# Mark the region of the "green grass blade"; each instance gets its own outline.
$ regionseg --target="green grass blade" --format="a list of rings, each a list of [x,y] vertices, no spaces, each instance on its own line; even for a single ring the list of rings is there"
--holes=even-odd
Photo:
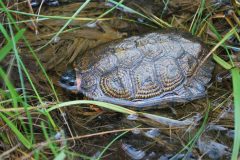
[[[46,128],[47,128],[44,123],[45,122],[41,122],[41,127],[45,138],[48,143],[48,146],[54,155],[57,156],[57,151],[58,147],[53,143],[51,143],[51,141],[49,137],[49,135]]]
[[[126,131],[122,133],[116,137],[105,147],[104,148],[96,160],[100,160],[100,159],[106,151],[113,143],[124,135],[130,131]]]
[[[10,94],[9,99],[12,103],[14,108],[14,111],[15,109],[18,116],[19,114],[19,113],[16,109],[18,108],[19,104],[26,104],[23,102],[22,97],[20,97],[14,87],[11,83],[9,79],[8,80],[8,76],[5,73],[1,67],[0,69],[0,76],[3,80],[8,89]],[[20,119],[22,126],[23,130],[26,131],[27,131],[27,129],[25,125],[21,119]],[[10,113],[5,113],[9,116],[12,114]],[[0,109],[3,108],[5,107],[0,107]],[[24,105],[24,107],[28,107],[25,105]],[[31,125],[30,129],[32,127]]]
[[[78,159],[88,160],[92,160],[92,157],[89,157],[80,153],[76,152],[72,151],[74,152],[67,150],[63,151],[65,152],[65,154],[69,155],[67,157],[70,159],[77,159],[80,158]]]
[[[52,19],[59,20],[73,20],[88,21],[95,20],[96,18],[79,17],[73,17],[59,16],[43,15],[30,13],[14,10],[0,8],[0,11],[13,13],[22,15],[32,17],[41,18],[43,19],[39,19],[43,21],[46,20]],[[25,21],[11,22],[14,24],[25,22],[31,22],[34,20],[23,20]],[[107,20],[108,18],[106,19],[99,19],[102,20]]]
[[[19,64],[20,59],[21,60],[16,46],[17,42],[15,40],[13,30],[11,25],[9,23],[9,28],[11,36],[11,40],[13,45],[13,49],[12,49],[14,52],[16,58],[17,64],[17,66],[21,66]],[[25,88],[22,72],[21,67],[18,67],[18,70],[20,81],[23,94],[25,103],[23,104],[27,103],[26,96]],[[24,32],[23,32],[21,36],[22,37]]]
[[[220,57],[218,55],[214,54],[213,55],[213,59],[220,65],[224,68],[228,70],[230,70],[233,66],[228,63]]]
[[[55,160],[65,160],[66,159],[66,155],[64,151],[65,150],[61,151],[59,154],[58,153],[54,159]]]
[[[207,23],[208,25],[211,30],[215,35],[219,41],[220,41],[222,37],[217,30],[213,25],[212,23],[208,22]],[[228,48],[230,48],[226,45],[224,44],[220,45],[224,48],[227,53],[228,56],[230,60],[232,66],[234,66],[234,65],[231,54],[230,53]],[[236,35],[236,30],[235,33]]]
[[[10,41],[12,40],[8,41],[8,42],[4,47],[0,49],[0,61],[2,61],[9,52],[12,48],[13,50],[13,43],[16,43],[22,38],[25,31],[25,29],[21,29],[15,36],[14,38],[14,42]]]
[[[86,104],[91,104],[95,105],[108,109],[114,110],[114,111],[126,114],[136,114],[136,112],[131,110],[117,105],[104,102],[89,100],[74,100],[76,101],[71,101],[60,103],[51,107],[45,111],[49,112],[58,108],[69,106],[75,105]]]
[[[163,27],[164,27],[166,26],[167,27],[169,28],[172,27],[171,24],[168,23],[164,21],[159,18],[156,20],[159,20],[161,23],[159,23],[153,19],[150,18],[141,13],[138,12],[129,7],[128,7],[123,4],[118,4],[120,3],[113,0],[108,0],[108,2],[110,2],[114,4],[114,5],[118,5],[123,8],[127,11],[134,14],[138,15],[144,18],[149,20],[150,21],[155,23]],[[165,26],[163,26],[164,24],[165,25]],[[161,25],[162,24],[163,24],[163,25]]]
[[[40,159],[40,155],[39,150],[35,150],[34,152],[34,156],[33,156],[35,160],[39,160]]]
[[[207,22],[208,25],[210,29],[215,35],[216,37],[217,35],[217,39],[220,40],[221,38],[221,36],[217,30],[211,22]]]
[[[213,47],[209,53],[209,55],[210,55],[215,52],[218,47],[220,46],[228,39],[237,31],[235,30],[237,29],[233,28],[218,42],[214,47]],[[208,58],[207,56],[206,58]]]
[[[122,1],[119,1],[116,5],[105,12],[95,19],[99,19],[105,16],[111,12],[115,9],[121,4],[123,4],[121,3],[125,0],[120,0]]]
[[[235,160],[238,159],[238,155],[240,150],[240,72],[239,68],[234,68],[231,70],[232,78],[233,88],[234,106],[234,129],[235,127],[234,134],[234,139],[233,150],[231,160]]]
[[[204,8],[205,8],[205,2],[206,4],[205,0],[201,0],[200,7],[198,10],[197,15],[193,20],[195,21],[191,24],[193,24],[191,28],[190,29],[192,34],[195,35],[197,31],[197,28],[200,28],[198,27],[201,22],[201,20]]]
[[[42,99],[37,90],[37,89],[31,79],[30,74],[29,74],[27,69],[22,61],[23,60],[20,60],[18,61],[20,66],[18,67],[21,67],[23,70],[32,88],[38,99],[40,103],[44,103],[42,101]]]
[[[57,38],[55,37],[58,37],[64,30],[72,21],[73,17],[74,19],[86,6],[91,0],[86,0],[79,8],[71,17],[72,19],[69,19],[63,26],[56,34],[57,35],[54,35],[52,39],[47,42],[46,44],[36,50],[41,50],[43,48],[47,46],[52,42],[55,41],[53,40]]]
[[[0,30],[5,38],[6,38],[8,42],[11,41],[11,40],[7,32],[2,24],[0,22]]]
[[[48,76],[43,66],[35,53],[27,40],[25,36],[22,37],[22,38],[24,41],[26,45],[35,59],[37,63],[41,69],[41,70],[46,78],[53,92],[57,102],[59,101],[58,98],[58,97],[52,82]],[[11,22],[15,22],[14,18],[11,15],[8,11],[7,7],[4,4],[1,0],[0,1],[0,6],[1,6],[3,11],[5,12],[7,16],[10,20]],[[18,32],[21,30],[16,23],[13,23],[15,27]],[[40,99],[40,103],[44,103],[41,101]],[[24,70],[24,67],[23,68]]]
[[[178,152],[175,156],[171,157],[171,160],[175,159],[177,154],[179,154],[185,151],[186,149],[188,153],[190,153],[197,141],[204,131],[204,130],[206,127],[208,121],[210,109],[211,108],[210,104],[209,104],[205,114],[204,113],[204,118],[203,122],[201,126],[197,132],[189,142]],[[185,155],[187,155],[186,153]]]
[[[3,80],[10,92],[11,97],[14,108],[17,108],[18,106],[18,101],[20,101],[20,100],[19,96],[14,87],[11,83],[9,79],[8,80],[7,76],[1,67],[0,68],[0,76]]]
[[[9,24],[9,29],[11,36],[11,37],[13,44],[13,48],[14,54],[16,58],[17,65],[19,77],[21,85],[22,94],[24,99],[24,103],[21,104],[24,106],[28,121],[31,138],[30,137],[31,141],[34,139],[33,129],[33,125],[31,124],[33,124],[31,115],[29,111],[27,111],[27,106],[28,108],[27,101],[27,96],[25,86],[23,75],[20,63],[22,61],[19,54],[16,46],[16,42],[14,40],[14,36],[13,29],[11,24]],[[25,123],[21,122],[22,126],[24,126],[25,132],[27,132],[27,130],[25,126]]]
[[[58,128],[53,119],[49,113],[50,112],[45,112],[45,110],[41,111],[41,113],[43,113],[48,119],[48,120],[56,131],[58,130]]]
[[[28,140],[17,128],[4,114],[0,112],[0,116],[3,121],[8,125],[18,138],[21,143],[27,148],[29,149],[33,146],[32,145]]]

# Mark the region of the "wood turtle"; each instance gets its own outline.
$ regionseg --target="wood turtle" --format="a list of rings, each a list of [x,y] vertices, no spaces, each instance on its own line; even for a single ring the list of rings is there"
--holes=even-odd
[[[186,102],[206,96],[206,88],[211,78],[214,65],[210,57],[204,63],[203,60],[208,52],[207,47],[197,38],[188,33],[176,31],[158,31],[113,41],[102,45],[88,51],[80,55],[75,62],[75,70],[70,70],[63,74],[59,82],[62,87],[68,90],[74,90],[82,93],[86,96],[95,100],[108,102],[120,105],[137,107],[146,109],[152,106],[159,106],[161,109],[161,105],[170,102]]]

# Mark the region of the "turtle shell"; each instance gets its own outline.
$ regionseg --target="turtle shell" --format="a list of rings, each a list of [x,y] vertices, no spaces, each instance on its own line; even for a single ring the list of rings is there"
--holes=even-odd
[[[78,57],[75,63],[77,75],[81,78],[80,92],[93,99],[117,104],[127,106],[141,107],[156,106],[161,106],[161,104],[169,102],[187,102],[205,96],[206,92],[206,87],[211,78],[211,73],[214,67],[214,63],[209,59],[202,63],[208,52],[208,50],[204,44],[195,37],[187,33],[175,31],[170,31],[166,32],[154,32],[113,41],[97,47],[85,53]]]

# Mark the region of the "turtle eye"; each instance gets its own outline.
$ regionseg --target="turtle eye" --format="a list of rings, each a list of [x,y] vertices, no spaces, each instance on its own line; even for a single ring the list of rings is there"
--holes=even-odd
[[[75,75],[75,71],[73,70],[69,70],[63,74],[60,79],[60,82],[64,84],[71,85],[69,86],[74,86],[75,84],[76,76]]]
[[[69,86],[74,86],[75,84],[75,82],[71,81],[69,82]]]

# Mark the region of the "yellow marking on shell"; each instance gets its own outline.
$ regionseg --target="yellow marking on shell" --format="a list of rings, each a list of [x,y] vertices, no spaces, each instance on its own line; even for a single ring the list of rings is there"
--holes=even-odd
[[[172,90],[178,86],[180,84],[181,84],[184,79],[184,77],[180,74],[178,74],[178,76],[174,78],[170,79],[166,77],[164,77],[162,83],[163,81],[163,89],[164,91],[168,91]]]
[[[109,77],[103,77],[100,82],[100,87],[102,88],[103,94],[104,92],[107,96],[117,98],[129,99],[131,95],[129,91],[125,90],[124,88],[122,89],[118,89],[113,87],[111,84],[112,81],[111,80]]]
[[[169,58],[167,59],[161,59],[156,62],[156,67],[158,74],[158,80],[161,81],[162,87],[163,87],[163,91],[170,91],[177,87],[178,86],[183,82],[184,78],[185,77],[179,69],[179,68],[174,60]]]
[[[137,81],[136,85],[136,89],[135,98],[138,99],[146,99],[155,97],[160,95],[163,91],[159,85],[155,83],[154,84],[150,84],[143,86],[142,86],[140,81],[138,77],[136,80]]]

